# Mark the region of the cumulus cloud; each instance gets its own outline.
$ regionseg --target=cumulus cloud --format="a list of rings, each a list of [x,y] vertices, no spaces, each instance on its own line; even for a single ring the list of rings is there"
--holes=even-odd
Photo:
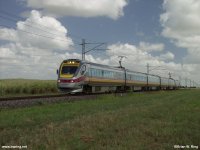
[[[59,21],[52,17],[43,16],[37,11],[33,10],[28,18],[24,21],[18,21],[16,25],[16,29],[0,28],[0,39],[5,41],[7,43],[0,46],[0,54],[1,52],[0,58],[1,70],[3,70],[0,75],[1,78],[5,78],[10,77],[18,78],[22,77],[27,78],[44,78],[49,79],[57,76],[51,73],[53,69],[55,71],[63,57],[68,50],[71,50],[71,46],[74,44],[71,38],[67,36],[67,30]],[[43,74],[40,73],[43,72]]]
[[[56,0],[58,1],[52,0],[24,0],[27,2],[27,6],[33,8],[37,9],[41,9],[45,12],[51,14],[53,14],[59,16],[69,16],[88,17],[92,17],[105,16],[114,19],[116,19],[123,15],[123,9],[127,4],[127,0],[80,0]]]
[[[17,25],[16,30],[7,28],[0,28],[0,39],[5,40],[12,42],[14,42],[23,46],[24,47],[35,47],[48,50],[56,50],[60,51],[65,50],[69,50],[69,46],[73,45],[72,39],[67,36],[67,30],[64,26],[63,27],[59,21],[52,17],[45,16],[41,16],[41,15],[38,11],[34,10],[32,10],[30,16],[25,21],[21,21],[17,22]]]
[[[166,61],[171,60],[173,60],[175,56],[174,55],[173,53],[169,52],[168,52],[164,54],[161,54],[159,59],[162,60]]]
[[[163,4],[163,7],[165,12],[160,16],[160,20],[163,27],[162,35],[166,37],[171,39],[178,47],[186,48],[188,52],[188,54],[185,59],[184,59],[186,63],[192,63],[196,64],[196,63],[200,64],[200,44],[199,46],[200,40],[200,1],[196,0],[165,0]]]
[[[170,72],[173,78],[181,80],[183,86],[184,85],[185,85],[186,78],[191,79],[197,81],[199,80],[199,73],[196,71],[200,69],[200,66],[195,64],[186,64],[182,65],[181,63],[176,63],[173,61],[175,57],[173,53],[169,52],[164,52],[164,51],[159,55],[161,56],[154,56],[149,52],[143,50],[138,46],[132,44],[126,43],[117,43],[109,46],[108,45],[109,51],[108,49],[107,54],[109,57],[109,65],[114,65],[114,66],[118,65],[119,60],[118,56],[122,55],[128,57],[123,59],[122,64],[122,65],[131,70],[142,72],[147,72],[147,67],[146,69],[147,62],[150,66],[150,73],[152,74],[156,74],[164,77],[168,77],[169,72]],[[153,69],[153,68],[157,68],[158,69]]]
[[[151,55],[150,53],[140,49],[140,46],[136,47],[138,46],[132,44],[126,43],[125,44],[121,43],[119,43],[111,45],[107,48],[111,49],[107,51],[107,53],[111,58],[111,63],[109,64],[116,64],[118,59],[116,57],[120,55],[128,57],[125,59],[124,60],[123,65],[132,70],[140,71],[142,72],[146,72],[146,66],[148,62],[151,66],[158,66],[162,65],[164,67],[169,66],[169,68],[174,65],[178,68],[180,65],[177,66],[176,64],[172,62],[168,63],[163,60],[165,60],[170,58],[171,60],[171,57],[166,55],[173,55],[172,53],[168,54],[164,54],[160,56],[161,57]],[[164,75],[168,75],[166,74],[161,74]]]
[[[160,21],[163,28],[162,32],[161,34],[165,37],[169,38],[177,47],[183,48],[187,50],[187,54],[183,59],[183,64],[185,71],[187,70],[189,74],[185,75],[183,72],[182,76],[183,76],[194,79],[199,82],[200,70],[199,66],[200,62],[200,44],[199,46],[200,40],[200,1],[198,0],[164,0],[163,5],[164,12],[160,16]]]
[[[140,49],[146,51],[151,52],[155,51],[159,52],[164,50],[164,44],[163,43],[159,43],[153,44],[146,42],[140,42],[139,45]]]
[[[5,43],[0,45],[0,70],[1,68],[0,78],[22,78],[45,79],[57,79],[56,70],[59,66],[63,59],[74,58],[81,59],[81,54],[71,51],[73,44],[72,40],[67,34],[67,29],[56,19],[52,17],[47,16],[43,16],[40,12],[33,10],[25,21],[18,21],[16,25],[16,29],[6,28],[0,28],[0,39],[5,41]],[[103,62],[108,64],[108,60],[100,58],[95,58],[91,55],[87,55],[87,60],[98,63]]]
[[[28,18],[24,21],[19,21],[17,24],[17,33],[19,41],[23,46],[29,46],[41,48],[46,49],[51,49],[64,50],[69,49],[70,46],[73,45],[71,38],[67,37],[67,30],[59,21],[52,17],[45,16],[41,16],[41,15],[38,11],[33,10],[31,13],[30,17]],[[32,33],[32,37],[31,35],[26,32]],[[32,26],[29,24],[32,24],[36,26]],[[24,32],[19,32],[21,31],[26,31]]]
[[[0,40],[11,41],[16,41],[17,39],[16,31],[13,29],[9,29],[0,27],[0,34],[1,32],[0,36]]]
[[[0,57],[1,59],[4,58],[8,59],[9,58],[14,58],[15,57],[15,53],[8,48],[4,47],[0,47],[0,51],[1,53]]]

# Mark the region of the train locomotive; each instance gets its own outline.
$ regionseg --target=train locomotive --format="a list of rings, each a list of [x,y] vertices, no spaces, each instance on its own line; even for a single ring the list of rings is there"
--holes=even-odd
[[[59,69],[57,71],[58,76],[57,85],[59,90],[69,93],[90,93],[111,92],[128,91],[149,90],[172,89],[177,89],[180,85],[179,81],[171,78],[166,78],[155,75],[138,72],[133,71],[126,69],[123,67],[113,67],[111,66],[98,64],[77,59],[67,59],[62,62]]]

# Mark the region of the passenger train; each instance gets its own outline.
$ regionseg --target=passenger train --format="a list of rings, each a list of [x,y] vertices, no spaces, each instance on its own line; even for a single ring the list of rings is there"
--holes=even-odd
[[[166,78],[155,75],[138,72],[129,70],[123,67],[115,67],[104,65],[98,64],[77,59],[67,59],[62,62],[59,69],[57,71],[58,76],[57,85],[59,90],[71,93],[89,93],[112,92],[127,91],[150,90],[172,89],[176,89],[180,87],[180,82],[171,78]]]

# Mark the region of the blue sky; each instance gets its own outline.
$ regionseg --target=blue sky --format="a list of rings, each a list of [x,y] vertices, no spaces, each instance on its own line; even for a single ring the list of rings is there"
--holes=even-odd
[[[188,9],[187,13],[197,19],[200,15],[198,12],[199,2],[195,0],[177,0],[176,2],[173,0],[128,0],[112,0],[112,3],[105,0],[94,1],[88,0],[86,1],[76,0],[76,4],[71,0],[67,0],[62,4],[61,0],[55,2],[42,0],[0,0],[0,25],[4,25],[0,27],[0,50],[3,55],[1,58],[1,69],[4,72],[0,74],[1,78],[11,78],[15,77],[9,75],[13,70],[11,65],[7,58],[16,59],[15,64],[21,66],[18,70],[22,69],[24,73],[20,73],[16,77],[27,78],[45,78],[45,76],[38,75],[41,69],[36,62],[39,62],[45,66],[54,59],[53,67],[46,74],[50,74],[50,80],[57,77],[49,72],[57,68],[62,59],[70,57],[80,57],[81,46],[79,44],[82,38],[86,38],[86,42],[106,42],[107,44],[103,48],[113,49],[102,52],[91,52],[86,58],[90,61],[107,64],[117,65],[117,55],[122,54],[127,55],[128,59],[123,63],[128,69],[146,72],[145,65],[148,63],[153,66],[161,66],[168,68],[168,72],[172,72],[176,78],[190,78],[196,81],[199,75],[198,71],[200,62],[198,61],[200,49],[196,43],[199,41],[199,32],[193,32],[199,30],[198,25],[195,21],[182,15],[181,11],[185,11],[186,5]],[[55,30],[61,30],[66,33],[61,35],[63,40],[69,40],[64,44],[46,39],[43,45],[37,36],[22,34],[19,30],[23,30],[32,32],[31,28],[25,27],[28,19],[37,22],[34,18],[41,19],[40,26],[49,32],[59,33]],[[28,66],[33,65],[25,62],[31,58],[35,65],[31,67],[36,71],[35,75],[27,73],[31,70]],[[155,70],[154,74],[160,74],[166,77],[168,73]],[[52,55],[51,61],[39,56],[41,54],[48,56]],[[10,17],[16,21],[9,21],[9,17],[5,12],[15,15]],[[53,26],[53,31],[45,27],[47,26]],[[34,31],[34,33],[39,33],[43,35],[42,31]],[[37,49],[33,56],[33,49]],[[50,18],[45,20],[45,16]],[[179,31],[179,27],[184,29]],[[38,26],[33,23],[32,26]],[[192,45],[193,41],[197,42]],[[22,66],[26,63],[26,67]],[[55,49],[58,45],[58,50]],[[198,11],[191,11],[196,9]]]

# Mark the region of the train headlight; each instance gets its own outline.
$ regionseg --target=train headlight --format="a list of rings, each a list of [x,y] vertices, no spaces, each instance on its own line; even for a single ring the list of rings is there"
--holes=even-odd
[[[60,80],[57,80],[58,83],[60,83]]]

